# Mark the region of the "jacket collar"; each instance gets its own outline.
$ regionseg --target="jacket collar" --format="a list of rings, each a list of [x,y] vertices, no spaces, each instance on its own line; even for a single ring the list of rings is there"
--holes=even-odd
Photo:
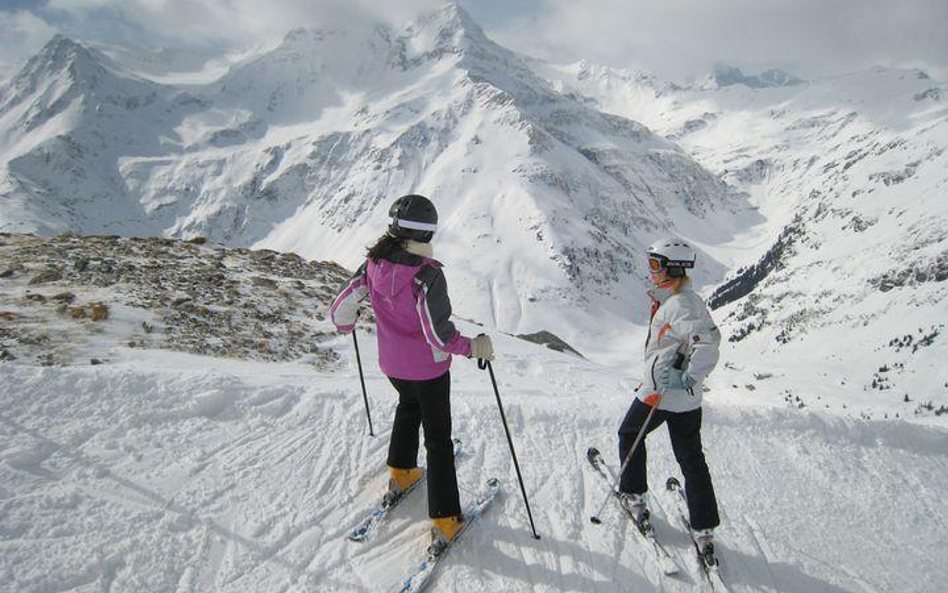
[[[673,289],[676,282],[675,279],[670,279],[654,286],[646,292],[652,300],[660,305],[665,303],[670,297],[674,295]],[[682,284],[679,293],[690,289],[691,283],[690,279],[686,278]]]
[[[433,259],[433,246],[429,243],[423,243],[412,240],[407,240],[405,243],[405,249],[408,253],[429,259]]]

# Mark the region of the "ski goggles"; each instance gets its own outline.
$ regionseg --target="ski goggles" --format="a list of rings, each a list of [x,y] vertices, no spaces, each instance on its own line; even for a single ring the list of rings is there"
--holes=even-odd
[[[654,257],[649,257],[648,262],[649,268],[651,272],[656,273],[662,271],[666,266],[667,261]]]
[[[648,256],[648,262],[649,268],[652,273],[657,273],[663,270],[672,270],[670,271],[682,270],[694,267],[694,262],[690,261],[684,261],[670,260],[665,257],[653,254]]]

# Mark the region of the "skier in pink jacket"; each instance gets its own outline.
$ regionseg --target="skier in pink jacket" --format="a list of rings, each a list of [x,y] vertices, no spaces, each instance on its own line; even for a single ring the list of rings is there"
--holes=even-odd
[[[331,306],[331,319],[340,331],[347,333],[353,330],[361,303],[367,295],[376,317],[380,367],[399,394],[387,459],[390,475],[388,496],[398,496],[422,477],[423,471],[417,465],[420,425],[424,428],[428,473],[428,509],[433,522],[432,545],[441,546],[452,540],[463,524],[454,461],[450,404],[450,366],[453,355],[493,360],[491,339],[486,335],[470,338],[463,336],[450,320],[452,310],[441,263],[434,259],[431,241],[437,228],[438,215],[434,205],[424,196],[412,194],[398,198],[390,208],[391,221],[387,231],[368,251],[366,260],[343,287]]]

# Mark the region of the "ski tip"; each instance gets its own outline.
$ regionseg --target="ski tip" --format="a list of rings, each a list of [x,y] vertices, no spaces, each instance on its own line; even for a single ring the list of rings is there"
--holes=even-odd
[[[673,477],[669,477],[666,482],[666,489],[670,491],[673,490],[680,489],[681,485],[677,478]]]

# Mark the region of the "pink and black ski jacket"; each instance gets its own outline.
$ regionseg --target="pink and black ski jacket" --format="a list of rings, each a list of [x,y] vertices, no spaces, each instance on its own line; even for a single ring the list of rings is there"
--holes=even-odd
[[[452,310],[441,262],[403,251],[399,251],[377,262],[367,260],[343,287],[331,306],[331,320],[340,331],[347,333],[353,330],[360,302],[368,296],[376,317],[380,369],[389,377],[408,380],[425,380],[439,377],[449,370],[452,354],[470,356],[471,350],[470,339],[460,334],[450,319]]]

